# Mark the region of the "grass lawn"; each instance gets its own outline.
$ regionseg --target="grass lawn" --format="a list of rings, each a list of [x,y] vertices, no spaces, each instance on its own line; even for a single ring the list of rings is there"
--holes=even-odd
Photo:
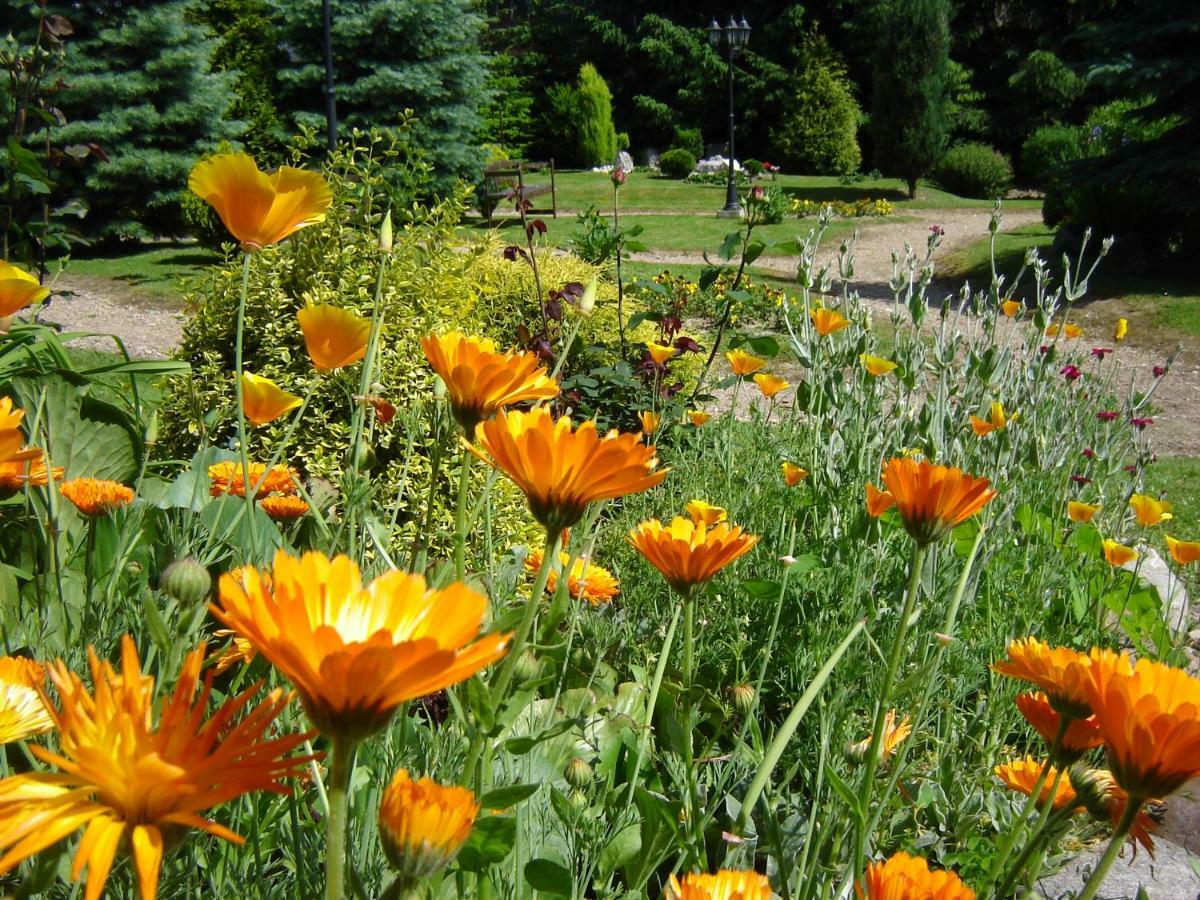
[[[83,254],[69,257],[63,270],[67,276],[93,277],[122,281],[144,294],[174,299],[178,294],[179,280],[197,274],[202,268],[220,260],[219,254],[197,244],[166,242],[144,245],[105,255]]]

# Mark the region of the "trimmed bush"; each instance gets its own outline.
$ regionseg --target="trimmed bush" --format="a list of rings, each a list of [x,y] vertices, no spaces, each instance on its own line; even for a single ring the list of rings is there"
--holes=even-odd
[[[1021,169],[1024,176],[1040,186],[1045,186],[1059,168],[1065,164],[1082,158],[1085,153],[1084,131],[1078,127],[1062,125],[1049,125],[1037,129],[1025,140],[1021,150]]]
[[[1012,183],[1013,174],[1011,164],[1003,154],[988,145],[977,143],[966,143],[955,146],[945,153],[934,168],[932,177],[942,190],[965,197],[991,199],[1002,196]]]
[[[588,166],[605,165],[611,163],[617,151],[617,137],[612,118],[612,97],[608,85],[591,63],[583,65],[580,69],[576,94],[578,99],[578,116],[573,137],[577,144],[582,163]]]
[[[743,169],[749,176],[754,177],[761,175],[764,171],[764,166],[762,162],[756,159],[747,159],[742,161],[742,165]]]
[[[698,159],[704,155],[704,147],[702,135],[700,129],[692,129],[676,128],[672,140],[668,149],[673,150],[679,149],[684,150],[692,154]]]
[[[1008,82],[1014,96],[1014,108],[1021,110],[1022,119],[1029,124],[1038,125],[1051,122],[1062,117],[1084,91],[1084,81],[1052,52],[1039,50],[1031,52]]]
[[[682,179],[690,175],[697,165],[697,158],[690,152],[683,149],[674,149],[663,153],[659,158],[658,162],[660,173],[667,178]]]
[[[852,94],[848,80],[839,66],[821,58],[812,62],[799,73],[795,90],[789,99],[779,126],[771,132],[772,144],[780,162],[789,169],[807,173],[846,175],[857,171],[861,162],[861,153],[857,140],[857,129],[863,115]]]

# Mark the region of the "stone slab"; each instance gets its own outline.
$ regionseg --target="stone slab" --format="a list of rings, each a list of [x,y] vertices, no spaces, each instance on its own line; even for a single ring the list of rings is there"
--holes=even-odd
[[[1183,847],[1157,837],[1154,860],[1143,849],[1131,860],[1132,851],[1128,843],[1101,886],[1097,896],[1098,900],[1137,900],[1140,890],[1150,900],[1200,900],[1200,877],[1192,867],[1192,856]],[[1081,890],[1102,854],[1104,847],[1103,843],[1094,850],[1081,853],[1065,869],[1039,881],[1038,892],[1048,900],[1070,900]]]

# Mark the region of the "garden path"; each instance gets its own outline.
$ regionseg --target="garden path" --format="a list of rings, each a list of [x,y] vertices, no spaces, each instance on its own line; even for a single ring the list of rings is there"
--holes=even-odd
[[[56,280],[51,300],[44,305],[39,317],[42,321],[61,325],[65,331],[95,332],[99,335],[117,335],[132,358],[140,359],[164,359],[176,348],[181,338],[184,314],[182,303],[166,301],[162,296],[145,294],[120,281],[96,277],[69,276],[64,274]],[[72,346],[112,353],[117,350],[111,337],[94,336],[73,341]]]

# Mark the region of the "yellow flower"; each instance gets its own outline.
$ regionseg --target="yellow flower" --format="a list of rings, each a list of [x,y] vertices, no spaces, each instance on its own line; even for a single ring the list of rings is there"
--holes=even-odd
[[[1007,298],[1001,304],[1001,310],[1006,317],[1013,318],[1017,317],[1023,311],[1023,304],[1019,301],[1011,298]]]
[[[905,716],[898,724],[896,720],[896,709],[890,709],[885,716],[883,730],[883,736],[880,749],[881,753],[880,759],[886,760],[893,755],[898,747],[912,732],[909,716]],[[857,763],[865,760],[873,738],[873,733],[862,740],[851,744],[846,749],[846,756]]]
[[[1172,504],[1143,494],[1134,494],[1130,497],[1129,504],[1130,508],[1134,510],[1138,523],[1143,526],[1153,526],[1172,518],[1171,512]]]
[[[209,718],[212,676],[199,686],[205,646],[188,653],[173,691],[164,694],[155,717],[155,678],[142,673],[133,638],[127,635],[122,639],[122,662],[119,673],[88,649],[93,686],[90,694],[79,677],[59,661],[48,669],[61,700],[57,709],[47,704],[60,736],[58,753],[36,745],[29,749],[40,760],[59,771],[20,774],[0,781],[0,848],[8,848],[0,863],[2,873],[86,825],[71,867],[71,879],[78,882],[87,868],[86,900],[99,900],[117,853],[131,855],[138,894],[144,900],[155,898],[164,850],[194,828],[238,844],[244,839],[201,813],[252,791],[287,792],[280,781],[298,773],[309,757],[286,756],[309,736],[302,733],[270,738],[275,719],[292,700],[278,688],[242,715],[260,684],[227,699]]]
[[[371,324],[369,320],[348,311],[326,304],[305,307],[296,314],[303,333],[307,351],[315,367],[320,371],[335,370],[355,363],[365,356]]]
[[[781,464],[781,469],[785,483],[789,487],[793,487],[809,476],[809,472],[801,467],[786,461]]]
[[[645,520],[629,532],[628,541],[656,568],[660,571],[674,590],[685,596],[689,596],[693,588],[711,579],[722,569],[750,551],[759,540],[758,536],[746,534],[741,527],[722,522],[710,528],[702,523],[676,516],[667,527],[656,519]]]
[[[41,456],[41,451],[37,450],[39,455],[36,459],[0,461],[0,500],[13,496],[25,487],[46,487],[51,480],[61,481],[64,475],[64,467],[55,467],[48,471],[45,461]]]
[[[868,354],[862,354],[858,357],[864,369],[873,377],[880,377],[889,373],[896,369],[898,364],[890,360]]]
[[[711,414],[707,412],[696,410],[688,411],[688,419],[693,426],[698,427],[705,425],[711,419]]]
[[[1006,786],[1027,796],[1031,796],[1045,763],[1036,761],[1033,757],[1028,756],[1023,760],[1015,760],[1007,764],[994,766],[994,773]],[[1065,778],[1058,780],[1058,770],[1051,764],[1047,769],[1036,805],[1040,809],[1050,800],[1054,810],[1069,809],[1075,811],[1084,808],[1070,782]],[[1051,802],[1051,790],[1057,779],[1058,783]]]
[[[43,287],[35,276],[7,262],[0,260],[0,317],[10,316],[27,306],[45,299],[49,294],[49,288]]]
[[[714,874],[694,873],[683,876],[682,880],[671,874],[664,896],[665,900],[771,900],[773,894],[767,876],[748,870],[721,870]]]
[[[727,511],[719,506],[711,505],[701,499],[694,499],[686,504],[685,510],[696,523],[710,527],[727,519]]]
[[[1120,567],[1137,559],[1139,555],[1135,550],[1112,539],[1105,539],[1103,543],[1103,551],[1105,559],[1112,567]]]
[[[810,314],[815,330],[822,336],[828,336],[849,326],[850,322],[838,311],[823,307],[811,309]]]
[[[973,415],[969,418],[975,435],[982,437],[994,431],[1006,428],[1008,424],[1018,418],[1018,413],[1006,414],[1001,402],[997,401],[991,404],[989,418],[985,420]]]
[[[5,656],[0,658],[0,745],[21,740],[53,730],[54,723],[44,703],[40,690],[44,684],[45,667],[26,657]]]
[[[1128,332],[1128,320],[1123,317],[1117,320],[1114,329],[1113,337],[1115,341],[1120,341],[1124,340]]]
[[[1170,536],[1165,537],[1170,554],[1176,563],[1180,565],[1187,565],[1200,560],[1200,541],[1189,541],[1179,540]]]
[[[673,346],[660,344],[651,341],[646,343],[648,351],[651,357],[656,364],[662,366],[676,355],[676,350]]]
[[[1075,324],[1067,321],[1061,328],[1062,333],[1069,339],[1076,339],[1082,337],[1083,333],[1082,329]],[[1046,336],[1051,337],[1058,335],[1060,331],[1060,327],[1055,324],[1050,324],[1045,330]]]
[[[331,558],[313,551],[298,559],[280,550],[269,574],[246,566],[222,576],[219,586],[220,605],[211,607],[216,618],[246,640],[296,687],[309,720],[324,734],[357,741],[383,728],[401,704],[461,682],[505,654],[509,636],[479,633],[487,607],[487,599],[458,581],[441,590],[428,589],[424,577],[391,570],[364,586],[358,566],[346,556]]]
[[[766,365],[766,360],[748,353],[739,348],[724,354],[734,374],[741,377],[755,373]]]
[[[379,812],[379,833],[385,854],[403,887],[410,888],[425,878],[442,870],[452,861],[471,834],[480,807],[471,791],[463,787],[439,785],[426,776],[414,781],[405,769],[399,769],[381,797]]]
[[[132,503],[134,499],[134,492],[126,486],[114,481],[89,478],[77,478],[60,484],[60,491],[84,516],[97,517],[105,515]]]
[[[243,407],[246,418],[253,424],[259,426],[269,423],[301,405],[301,398],[284,391],[272,380],[244,371],[242,378]]]
[[[593,605],[598,605],[610,602],[621,593],[618,579],[605,568],[595,565],[582,557],[578,557],[568,573],[568,592],[571,597],[585,600]],[[540,569],[544,557],[541,549],[529,552],[524,564],[528,570],[535,573]],[[552,568],[548,575],[545,592],[550,595],[556,594],[558,582],[558,571]],[[557,570],[565,570],[570,560],[570,554],[564,551],[559,553]]]
[[[758,386],[763,396],[768,399],[772,399],[779,393],[789,387],[789,383],[784,379],[778,376],[771,374],[760,373],[753,376],[753,380]]]
[[[652,435],[658,428],[661,422],[661,416],[658,412],[652,411],[642,411],[638,413],[639,420],[643,433],[647,435]]]
[[[1100,509],[1100,505],[1091,505],[1077,501],[1068,501],[1068,516],[1070,520],[1079,523],[1088,523]]]
[[[905,528],[918,544],[929,544],[945,536],[956,526],[977,513],[996,495],[987,478],[978,478],[955,468],[936,465],[923,460],[917,461],[910,458],[892,458],[884,469],[882,480],[894,500]]]
[[[25,410],[14,406],[10,397],[0,397],[0,462],[19,462],[40,459],[43,454],[41,448],[22,448],[25,442],[25,436],[21,426]]]
[[[252,158],[245,153],[222,153],[201,161],[192,170],[188,184],[190,190],[213,207],[229,231],[238,241],[245,252],[254,252],[284,239],[298,229],[323,221],[332,199],[329,187],[319,174],[285,166],[270,175],[260,171]]]
[[[974,900],[975,892],[961,881],[957,874],[948,870],[930,870],[926,861],[903,852],[898,852],[885,861],[868,864],[864,884],[856,884],[856,892],[860,900],[937,900]]]

